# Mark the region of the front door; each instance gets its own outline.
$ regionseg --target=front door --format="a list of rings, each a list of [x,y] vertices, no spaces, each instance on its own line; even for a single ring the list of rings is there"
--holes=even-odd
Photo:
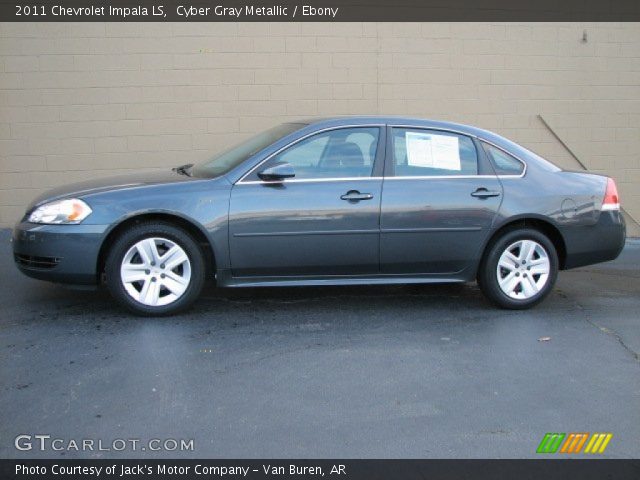
[[[268,159],[235,184],[231,192],[229,236],[232,272],[235,277],[260,276],[309,276],[373,274],[379,272],[379,222],[382,181],[380,174],[376,175],[384,155],[384,130],[377,126],[330,129],[307,136]],[[296,177],[276,181],[259,179],[259,172],[281,163],[289,163],[293,168]]]
[[[467,136],[445,131],[397,127],[390,129],[388,166],[385,175],[381,213],[381,273],[440,274],[454,276],[461,273],[475,263],[481,246],[487,238],[502,200],[502,186],[490,165],[478,151],[479,145]]]

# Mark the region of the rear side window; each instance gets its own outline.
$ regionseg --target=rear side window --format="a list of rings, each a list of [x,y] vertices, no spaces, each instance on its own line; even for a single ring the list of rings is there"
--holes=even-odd
[[[478,156],[474,142],[468,137],[450,132],[421,129],[393,128],[393,144],[394,164],[395,176],[465,176],[478,174]]]
[[[500,149],[484,142],[482,142],[483,147],[489,158],[497,175],[521,175],[524,170],[524,164],[519,160]]]

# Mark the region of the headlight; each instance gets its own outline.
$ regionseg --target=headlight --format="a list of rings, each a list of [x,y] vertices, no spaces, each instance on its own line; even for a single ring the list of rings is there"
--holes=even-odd
[[[44,204],[36,208],[29,216],[28,221],[32,223],[49,224],[77,224],[83,221],[93,211],[86,203],[79,199],[65,199]]]

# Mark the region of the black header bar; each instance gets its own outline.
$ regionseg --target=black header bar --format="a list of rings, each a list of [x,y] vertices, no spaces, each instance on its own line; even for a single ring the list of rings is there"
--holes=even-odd
[[[569,21],[573,22],[596,21],[640,21],[640,1],[636,0],[296,0],[192,0],[12,0],[0,0],[0,21],[21,22],[129,22],[137,21],[169,22],[265,22],[269,21],[300,22],[375,22],[480,21]]]

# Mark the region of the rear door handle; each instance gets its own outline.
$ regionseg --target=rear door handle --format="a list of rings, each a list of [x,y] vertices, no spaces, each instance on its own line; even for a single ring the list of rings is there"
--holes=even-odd
[[[373,195],[369,193],[361,193],[356,190],[350,190],[345,194],[340,197],[343,200],[355,202],[363,200],[369,200],[373,198]]]
[[[489,190],[483,187],[481,187],[471,193],[471,196],[478,198],[482,198],[495,197],[500,196],[500,192],[499,191],[495,191]]]

